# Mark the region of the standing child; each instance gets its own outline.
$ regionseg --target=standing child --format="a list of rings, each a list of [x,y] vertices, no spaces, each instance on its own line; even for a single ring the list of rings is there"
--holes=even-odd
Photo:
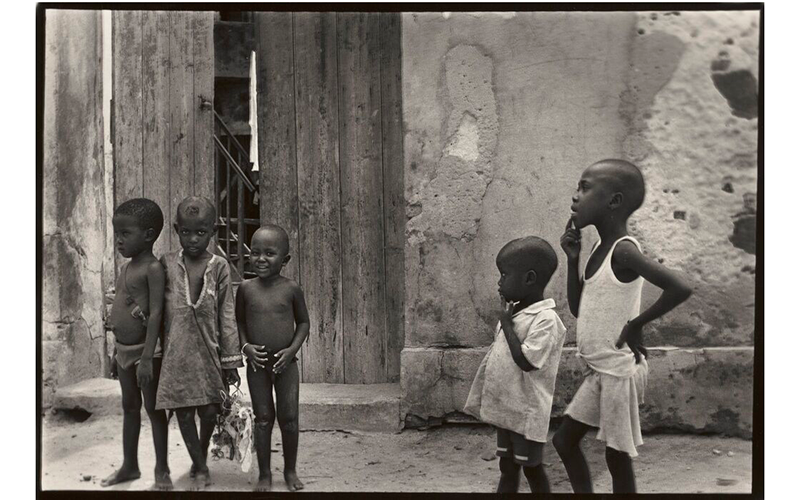
[[[210,439],[213,432],[222,399],[220,391],[226,391],[229,384],[239,383],[236,367],[243,366],[235,323],[233,294],[228,261],[207,251],[207,247],[214,233],[216,218],[214,206],[204,198],[193,196],[183,200],[178,207],[175,227],[182,249],[162,257],[162,263],[166,270],[166,312],[164,357],[156,404],[158,409],[175,409],[181,433],[192,462],[190,474],[193,479],[192,489],[200,489],[210,484],[210,476],[206,461]],[[199,437],[195,422],[195,413],[200,416],[200,430]]]
[[[647,377],[646,349],[642,345],[642,326],[671,310],[689,297],[692,291],[682,278],[642,254],[640,244],[628,235],[627,222],[631,214],[641,206],[644,198],[644,180],[638,168],[627,161],[611,159],[598,162],[584,171],[572,200],[572,215],[560,243],[568,258],[568,297],[570,310],[577,319],[578,356],[588,364],[588,374],[566,410],[564,420],[554,437],[553,443],[563,462],[575,493],[592,492],[591,477],[579,443],[590,428],[599,428],[597,438],[606,441],[606,463],[611,474],[614,493],[635,492],[635,481],[631,458],[642,441],[638,415],[638,404],[643,398]],[[583,273],[579,276],[580,229],[593,224],[601,237],[588,259]],[[663,289],[661,297],[640,315],[641,291],[644,279]]]
[[[554,309],[555,300],[542,298],[544,291],[557,266],[557,256],[548,242],[536,237],[527,237],[511,241],[503,247],[496,258],[496,264],[501,276],[498,284],[502,308],[494,342],[480,365],[469,394],[464,411],[497,427],[497,452],[501,474],[497,489],[497,493],[518,492],[520,466],[529,483],[532,492],[549,492],[550,488],[542,462],[542,451],[547,438],[555,382],[566,330]]]
[[[116,291],[109,320],[115,336],[115,358],[118,376],[122,391],[123,423],[123,465],[100,483],[104,487],[139,478],[138,455],[138,440],[140,431],[142,399],[151,422],[156,457],[155,488],[167,490],[172,488],[167,459],[167,419],[164,411],[155,409],[156,395],[161,364],[160,340],[165,281],[163,268],[153,254],[153,246],[163,227],[163,215],[158,205],[149,199],[137,198],[122,203],[115,212],[112,221],[117,249],[122,256],[131,259],[121,267],[116,286]]]
[[[254,433],[259,470],[259,480],[256,486],[256,491],[270,491],[272,482],[270,466],[271,436],[276,415],[281,432],[284,452],[284,477],[289,491],[301,490],[304,486],[297,476],[296,467],[299,434],[298,419],[299,397],[299,374],[295,356],[309,333],[309,317],[302,289],[297,283],[281,275],[281,271],[291,258],[288,237],[284,229],[275,225],[264,225],[252,236],[250,261],[258,277],[243,282],[238,291],[236,301],[236,316],[242,349],[248,361],[247,378],[256,421]],[[273,403],[273,387],[277,399]]]

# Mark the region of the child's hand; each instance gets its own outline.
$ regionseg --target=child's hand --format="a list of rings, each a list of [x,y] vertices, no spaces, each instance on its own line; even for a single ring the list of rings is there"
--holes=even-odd
[[[224,369],[223,372],[224,372],[227,385],[232,385],[238,387],[241,382],[241,379],[238,373],[238,369]]]
[[[295,352],[291,348],[287,348],[279,351],[275,353],[275,357],[279,359],[277,361],[274,365],[273,370],[274,373],[278,374],[285,370],[285,369],[291,361],[295,354]]]
[[[636,364],[640,363],[642,354],[646,360],[648,356],[647,349],[642,344],[642,328],[637,324],[629,322],[624,326],[620,336],[616,343],[616,348],[620,349],[626,342],[634,355]]]
[[[248,359],[253,365],[263,369],[269,358],[269,354],[265,350],[264,346],[256,345],[248,343],[243,350]]]
[[[116,350],[111,358],[110,370],[110,374],[113,379],[118,379],[118,368],[116,360]]]
[[[153,378],[153,368],[152,359],[142,358],[139,363],[136,373],[138,386],[141,388],[145,388],[149,385]]]
[[[579,257],[581,248],[581,233],[579,229],[575,228],[573,219],[570,216],[564,233],[561,237],[560,242],[562,248],[569,259],[576,259]]]
[[[500,296],[501,302],[501,308],[500,319],[501,323],[512,322],[514,306],[514,303],[506,301],[502,295]]]

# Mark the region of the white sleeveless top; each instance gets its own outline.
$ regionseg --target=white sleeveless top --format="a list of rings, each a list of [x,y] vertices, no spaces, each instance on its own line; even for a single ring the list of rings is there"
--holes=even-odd
[[[620,350],[616,348],[615,344],[626,323],[640,314],[641,292],[644,280],[641,276],[629,283],[621,283],[613,273],[611,261],[615,248],[620,241],[627,240],[633,242],[641,253],[641,246],[633,237],[625,236],[615,242],[597,271],[589,280],[585,279],[585,265],[582,275],[584,280],[577,323],[577,340],[578,354],[594,371],[618,377],[631,377],[637,369],[633,353],[625,343]],[[593,249],[592,255],[601,242],[599,240]]]

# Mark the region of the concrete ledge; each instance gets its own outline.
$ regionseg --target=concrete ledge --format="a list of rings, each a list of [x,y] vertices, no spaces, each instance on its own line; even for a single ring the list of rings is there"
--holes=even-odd
[[[304,430],[352,430],[390,432],[395,432],[401,430],[400,409],[400,384],[345,385],[341,384],[301,384],[300,393],[300,428]],[[58,410],[83,410],[95,415],[121,415],[121,390],[118,382],[110,379],[96,378],[58,389],[53,400],[52,408]],[[246,390],[246,383],[242,383],[242,390],[245,400],[250,401],[249,395]]]
[[[687,349],[666,347],[649,349],[649,379],[644,402],[640,407],[640,417],[643,430],[676,430],[684,432],[717,433],[748,438],[752,438],[753,347]],[[476,348],[407,348],[402,351],[401,371],[402,401],[401,418],[408,422],[464,421],[464,416],[461,412],[478,367],[489,346]],[[583,370],[573,348],[564,348],[555,390],[552,417],[560,417],[583,379]]]
[[[400,384],[390,384],[348,385],[341,384],[302,384],[300,391],[300,429],[327,430],[353,430],[391,432],[396,432],[401,429],[400,410]]]
[[[66,387],[58,387],[52,399],[51,407],[56,410],[83,410],[94,415],[122,415],[121,398],[121,389],[118,381],[104,378],[91,378]]]

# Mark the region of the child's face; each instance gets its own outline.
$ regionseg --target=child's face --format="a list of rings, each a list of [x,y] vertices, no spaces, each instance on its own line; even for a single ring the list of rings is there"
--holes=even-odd
[[[251,243],[250,262],[254,270],[259,278],[266,279],[280,274],[281,271],[290,258],[285,244],[278,235],[273,232],[261,230],[257,232],[253,237]]]
[[[498,282],[498,292],[506,301],[515,302],[522,300],[526,297],[530,290],[531,285],[529,271],[524,269],[518,265],[514,265],[501,255],[496,259],[496,264],[500,273],[500,278]]]
[[[213,235],[214,226],[214,222],[211,217],[179,217],[174,227],[178,235],[181,246],[185,255],[192,257],[199,257],[205,252]]]
[[[120,254],[126,258],[132,257],[147,249],[151,240],[150,231],[142,228],[134,216],[126,215],[115,215],[112,219],[112,224],[114,229],[115,245]]]
[[[592,165],[584,171],[578,184],[578,188],[572,198],[572,206],[571,204],[572,217],[576,228],[582,228],[589,225],[594,225],[606,212],[612,194],[607,181],[604,177],[601,166],[597,165]]]

